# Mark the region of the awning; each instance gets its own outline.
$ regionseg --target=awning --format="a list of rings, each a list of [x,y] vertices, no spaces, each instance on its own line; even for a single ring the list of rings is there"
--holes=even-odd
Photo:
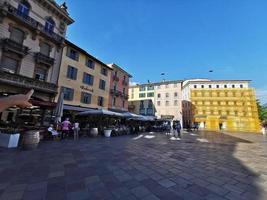
[[[80,107],[76,106],[64,105],[63,108],[65,110],[69,110],[81,112],[89,110],[91,108]]]
[[[85,111],[81,112],[76,115],[80,116],[84,116],[97,115],[102,115],[111,116],[118,117],[122,117],[124,116],[120,113],[115,112],[104,109],[88,109]]]

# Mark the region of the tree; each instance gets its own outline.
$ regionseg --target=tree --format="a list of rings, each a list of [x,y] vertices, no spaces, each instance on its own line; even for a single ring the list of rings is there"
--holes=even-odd
[[[259,100],[257,98],[257,105],[259,118],[262,123],[266,125],[267,123],[267,105],[265,104],[266,105],[261,105]]]

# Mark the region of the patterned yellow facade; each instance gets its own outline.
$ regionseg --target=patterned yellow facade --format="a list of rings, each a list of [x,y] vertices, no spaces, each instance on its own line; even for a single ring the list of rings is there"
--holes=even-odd
[[[260,132],[260,128],[259,124],[258,113],[256,102],[255,93],[254,89],[248,88],[222,88],[218,89],[190,89],[190,99],[192,103],[193,118],[193,122],[197,122],[200,123],[200,129],[202,125],[202,127],[207,130],[218,130],[223,129],[229,131],[254,132]]]

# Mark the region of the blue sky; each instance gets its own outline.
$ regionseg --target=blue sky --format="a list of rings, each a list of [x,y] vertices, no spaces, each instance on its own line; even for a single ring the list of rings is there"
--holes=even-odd
[[[263,102],[267,102],[267,7],[267,1],[262,0],[162,0],[76,0],[67,0],[68,11],[75,21],[68,29],[67,38],[107,64],[113,62],[124,68],[133,75],[132,81],[142,83],[149,81],[159,81],[163,78],[160,73],[165,72],[165,79],[169,80],[195,78],[226,79],[247,79],[252,80],[251,86],[257,89],[258,96]],[[57,0],[61,4],[62,0]],[[208,72],[213,69],[213,73]]]

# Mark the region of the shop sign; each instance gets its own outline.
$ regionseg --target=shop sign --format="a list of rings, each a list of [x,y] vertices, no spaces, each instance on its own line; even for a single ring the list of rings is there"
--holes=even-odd
[[[82,89],[93,93],[93,89],[85,86],[83,85],[81,85],[80,88]]]

